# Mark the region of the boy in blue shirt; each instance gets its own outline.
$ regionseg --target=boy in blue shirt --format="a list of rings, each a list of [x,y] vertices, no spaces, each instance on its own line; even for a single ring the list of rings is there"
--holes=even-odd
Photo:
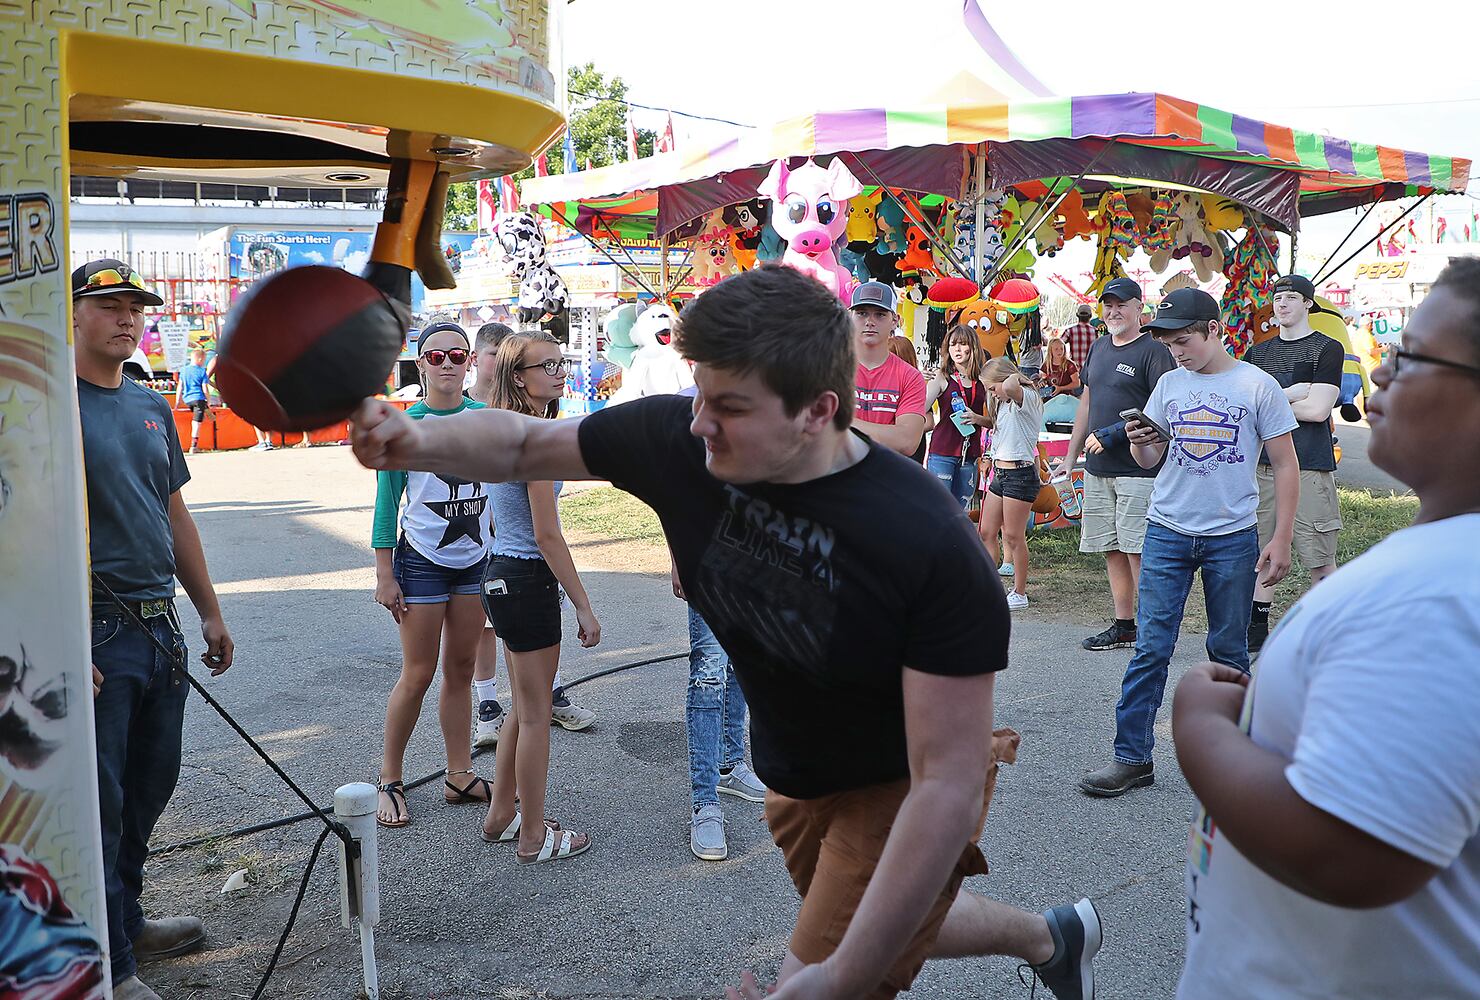
[[[182,404],[193,412],[189,453],[195,455],[198,451],[198,439],[202,423],[210,413],[206,390],[210,372],[206,365],[206,352],[199,347],[191,351],[191,363],[180,370],[178,379],[175,405],[178,409]]]

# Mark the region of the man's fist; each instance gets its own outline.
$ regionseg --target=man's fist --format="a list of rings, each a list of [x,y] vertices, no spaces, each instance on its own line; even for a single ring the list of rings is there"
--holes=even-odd
[[[395,406],[382,400],[364,399],[351,418],[351,444],[355,457],[365,467],[376,470],[385,470],[405,467],[405,462],[416,453],[420,435],[416,422]]]

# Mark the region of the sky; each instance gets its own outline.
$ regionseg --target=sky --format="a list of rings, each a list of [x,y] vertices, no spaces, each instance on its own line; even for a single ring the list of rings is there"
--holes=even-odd
[[[1480,159],[1480,33],[1456,17],[1440,20],[1437,5],[1340,6],[1249,0],[1235,4],[1104,3],[1069,0],[1047,5],[981,0],[982,8],[1004,42],[1052,93],[1060,95],[1156,91],[1287,126],[1405,149]],[[564,8],[567,64],[594,62],[600,70],[622,76],[634,102],[754,125],[814,110],[906,105],[979,57],[961,25],[960,0],[773,0],[573,0]],[[1345,213],[1308,222],[1301,246],[1333,248],[1356,219]],[[679,141],[711,145],[736,131],[734,126],[674,117]],[[665,113],[635,110],[638,126],[662,128]],[[1421,23],[1404,23],[1403,11],[1427,12]]]

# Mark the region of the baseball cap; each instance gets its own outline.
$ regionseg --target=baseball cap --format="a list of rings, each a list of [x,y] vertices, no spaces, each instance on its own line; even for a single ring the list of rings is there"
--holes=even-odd
[[[1127,277],[1120,277],[1114,279],[1107,284],[1101,293],[1100,300],[1111,297],[1124,301],[1134,300],[1143,300],[1144,296],[1140,285],[1132,279]]]
[[[1092,315],[1093,309],[1088,303],[1082,303],[1077,307],[1076,314],[1078,317],[1087,318]]]
[[[1271,295],[1283,291],[1293,291],[1299,293],[1302,297],[1314,301],[1316,293],[1312,280],[1300,275],[1290,274],[1281,277],[1275,281],[1271,288]]]
[[[131,293],[142,299],[146,305],[158,306],[163,304],[163,299],[145,286],[142,277],[127,264],[116,259],[104,258],[88,262],[72,272],[72,295],[74,299],[86,296]]]
[[[1221,314],[1218,302],[1209,294],[1197,288],[1182,288],[1169,293],[1158,305],[1153,319],[1142,326],[1141,330],[1180,330],[1196,322],[1220,320]]]
[[[858,308],[862,306],[873,306],[894,313],[897,309],[898,297],[892,286],[877,281],[869,281],[861,284],[853,291],[849,308]]]

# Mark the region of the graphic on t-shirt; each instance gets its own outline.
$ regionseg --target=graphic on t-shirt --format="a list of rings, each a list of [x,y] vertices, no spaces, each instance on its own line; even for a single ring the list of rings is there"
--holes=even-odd
[[[482,515],[488,499],[483,492],[481,483],[438,474],[434,476],[448,487],[449,499],[445,501],[423,501],[423,505],[447,523],[443,536],[436,546],[439,550],[466,536],[474,545],[482,545],[481,525]],[[472,487],[467,497],[462,496],[463,487]]]
[[[1211,474],[1219,463],[1239,464],[1245,461],[1238,448],[1240,421],[1249,413],[1246,407],[1229,404],[1227,398],[1211,392],[1206,403],[1202,402],[1201,393],[1190,393],[1185,403],[1176,400],[1166,403],[1165,414],[1173,435],[1173,456],[1178,465],[1197,475],[1204,476]]]
[[[884,389],[871,389],[856,387],[856,408],[860,414],[882,414],[897,415],[899,403],[902,394],[900,391]]]
[[[700,587],[706,600],[705,617],[718,632],[733,628],[747,634],[778,662],[823,667],[836,613],[836,580],[831,558],[836,539],[832,529],[803,517],[786,514],[767,500],[751,496],[734,485],[726,484],[727,505],[701,561]]]

